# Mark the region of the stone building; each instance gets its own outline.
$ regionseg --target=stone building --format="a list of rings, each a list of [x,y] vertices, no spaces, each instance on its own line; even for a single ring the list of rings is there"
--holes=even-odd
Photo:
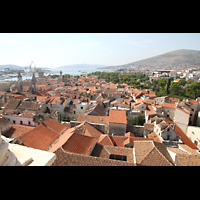
[[[119,109],[113,110],[111,109],[109,113],[109,134],[112,135],[119,135],[124,136],[125,132],[126,134],[127,122],[126,111],[122,110],[117,110]]]
[[[82,122],[86,121],[99,130],[106,134],[113,135],[117,135],[124,136],[126,132],[127,126],[127,120],[126,111],[124,110],[113,110],[111,109],[109,113],[109,116],[102,116],[84,115],[79,115],[78,119],[77,120],[79,123]],[[99,129],[100,128],[102,129]]]

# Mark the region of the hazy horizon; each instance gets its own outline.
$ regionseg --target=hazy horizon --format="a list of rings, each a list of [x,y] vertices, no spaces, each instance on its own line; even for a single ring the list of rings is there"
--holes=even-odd
[[[67,65],[80,64],[87,64],[92,65],[96,64],[106,66],[111,66],[122,65],[159,55],[171,51],[182,49],[196,50],[200,51],[200,33],[0,33],[0,65],[12,63],[13,65],[28,66],[32,60],[37,67],[41,67],[54,68]]]

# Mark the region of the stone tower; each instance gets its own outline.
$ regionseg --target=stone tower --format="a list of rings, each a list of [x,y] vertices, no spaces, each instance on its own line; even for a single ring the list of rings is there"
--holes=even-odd
[[[18,81],[22,81],[22,77],[21,73],[18,73]]]
[[[60,71],[59,81],[62,82],[63,80],[63,78],[62,71]]]
[[[37,85],[37,81],[35,75],[35,73],[33,72],[31,86],[31,90],[32,92],[36,92],[38,88]]]

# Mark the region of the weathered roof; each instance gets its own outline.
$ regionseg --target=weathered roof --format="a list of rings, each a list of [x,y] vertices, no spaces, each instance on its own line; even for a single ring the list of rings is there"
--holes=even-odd
[[[14,138],[25,133],[26,133],[35,128],[36,127],[29,126],[18,124],[13,124],[13,126],[6,132],[5,136],[9,138]]]
[[[9,124],[11,124],[10,120],[7,119],[1,116],[0,117],[0,128],[2,128]]]
[[[44,104],[31,101],[23,101],[25,102],[21,102],[21,103],[17,108],[17,109],[26,110],[34,110],[35,111],[43,109],[43,108],[47,106],[45,105]]]
[[[194,155],[193,155],[177,154],[176,157],[176,162],[178,166],[200,166],[200,156]]]
[[[150,166],[170,166],[174,165],[173,161],[166,148],[164,144],[153,141],[135,141],[134,144],[136,163],[137,165]]]
[[[105,108],[104,108],[99,104],[98,103],[95,107],[90,110],[90,111],[86,114],[91,115],[106,116],[106,112]]]
[[[55,152],[56,154],[56,159],[52,166],[134,166],[134,163],[121,161],[110,159],[103,158],[99,157],[89,156],[73,153],[68,152],[64,151],[62,147]]]
[[[21,100],[19,99],[13,99],[9,100],[9,101],[6,106],[5,109],[16,109],[19,105],[21,102]]]

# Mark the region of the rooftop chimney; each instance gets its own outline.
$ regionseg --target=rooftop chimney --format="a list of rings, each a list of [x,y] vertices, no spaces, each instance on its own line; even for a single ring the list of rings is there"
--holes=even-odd
[[[116,110],[118,110],[118,106],[116,106]]]

